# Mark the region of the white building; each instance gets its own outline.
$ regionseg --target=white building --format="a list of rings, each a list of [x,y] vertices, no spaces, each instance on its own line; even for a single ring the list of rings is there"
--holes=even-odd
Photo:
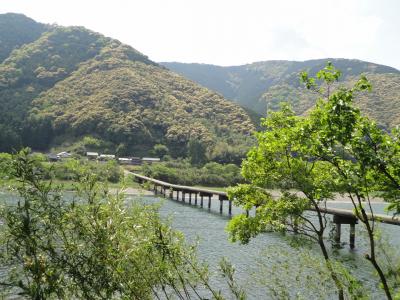
[[[118,160],[119,164],[123,164],[127,165],[125,164],[130,164],[132,163],[132,159],[128,158],[118,158]]]
[[[147,157],[143,157],[142,160],[143,163],[147,163],[149,164],[156,163],[160,162],[160,158],[153,158]]]
[[[86,155],[89,159],[97,159],[99,155],[97,152],[87,152]]]
[[[71,154],[65,151],[58,153],[57,156],[59,158],[68,158],[72,156]]]

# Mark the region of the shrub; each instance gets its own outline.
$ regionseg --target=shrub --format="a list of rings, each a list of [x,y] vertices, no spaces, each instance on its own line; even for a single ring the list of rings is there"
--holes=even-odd
[[[228,186],[243,182],[243,179],[240,173],[240,169],[238,166],[231,164],[224,165],[213,162],[208,163],[201,167],[192,166],[187,160],[173,160],[151,165],[145,165],[141,168],[144,175],[168,182],[177,184],[188,185],[221,186]]]
[[[87,166],[72,160],[76,174],[76,200],[66,201],[59,189],[43,181],[43,174],[47,173],[42,163],[29,156],[27,152],[22,152],[12,160],[12,172],[19,183],[16,187],[19,194],[18,205],[9,205],[0,211],[0,268],[9,270],[0,282],[4,293],[17,294],[33,299],[160,299],[160,297],[186,299],[196,295],[203,300],[199,293],[205,292],[217,299],[223,299],[222,295],[212,289],[208,282],[207,268],[196,261],[195,248],[186,245],[183,236],[161,220],[156,207],[135,202],[127,207],[121,194],[111,195],[98,180],[98,174],[94,174]],[[232,270],[221,269],[226,274],[233,274]]]

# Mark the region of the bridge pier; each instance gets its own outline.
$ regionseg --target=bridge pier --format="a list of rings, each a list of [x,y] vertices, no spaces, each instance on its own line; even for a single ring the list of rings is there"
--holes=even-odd
[[[200,193],[201,202],[200,203],[201,208],[203,208],[203,195],[204,194]]]
[[[344,224],[348,224],[350,225],[350,229],[349,244],[351,249],[355,249],[355,224],[359,223],[358,222],[358,219],[354,216],[355,217],[346,216],[342,216],[334,214],[333,219],[333,223],[335,223],[335,236],[334,238],[335,246],[340,247],[341,245],[341,225]]]
[[[224,213],[223,212],[223,201],[229,200],[227,199],[229,198],[225,195],[219,195],[220,207],[220,214]]]
[[[355,248],[355,224],[350,224],[350,248],[353,249]]]
[[[335,246],[339,246],[340,248],[341,238],[341,223],[335,223],[335,235],[334,239],[335,243]]]
[[[203,207],[203,196],[209,197],[208,198],[208,208],[210,211],[211,207],[211,198],[213,194],[212,193],[204,192],[200,192],[201,202],[201,207]]]
[[[197,204],[198,200],[197,202],[198,193],[196,191],[195,196],[195,206],[197,206],[198,202]]]
[[[232,215],[232,201],[230,200],[228,200],[229,205],[228,209],[228,213],[231,217]]]
[[[192,202],[192,194],[193,193],[189,192],[189,203],[191,206]]]

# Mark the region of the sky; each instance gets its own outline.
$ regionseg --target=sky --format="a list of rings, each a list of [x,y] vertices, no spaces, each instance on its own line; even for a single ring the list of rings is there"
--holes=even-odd
[[[158,62],[171,61],[204,63],[228,66],[268,60],[303,60],[329,57],[359,59],[391,66],[400,69],[400,0],[195,0],[114,0],[110,1],[94,0],[0,0],[0,13],[13,12],[22,13],[40,22],[47,23],[55,23],[66,26],[79,25],[117,39],[133,47]]]

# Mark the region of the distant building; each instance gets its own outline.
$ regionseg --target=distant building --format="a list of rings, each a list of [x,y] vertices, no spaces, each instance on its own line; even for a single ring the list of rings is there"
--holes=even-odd
[[[48,153],[47,157],[50,162],[55,162],[60,160],[59,156],[56,155],[58,154],[51,154],[53,153],[49,154]]]
[[[97,159],[99,155],[97,152],[87,152],[86,155],[89,159]]]
[[[160,158],[153,158],[147,157],[143,157],[142,160],[143,163],[147,163],[149,164],[156,163],[160,162]]]
[[[128,158],[118,158],[118,163],[121,164],[127,165],[132,164],[132,159]]]
[[[68,158],[72,156],[71,154],[65,151],[59,153],[56,155],[60,158]]]
[[[109,160],[113,160],[115,159],[115,155],[107,154],[100,154],[98,157],[99,160],[103,160],[104,161]]]
[[[131,160],[131,164],[134,165],[142,165],[142,159],[139,157],[132,157]]]

